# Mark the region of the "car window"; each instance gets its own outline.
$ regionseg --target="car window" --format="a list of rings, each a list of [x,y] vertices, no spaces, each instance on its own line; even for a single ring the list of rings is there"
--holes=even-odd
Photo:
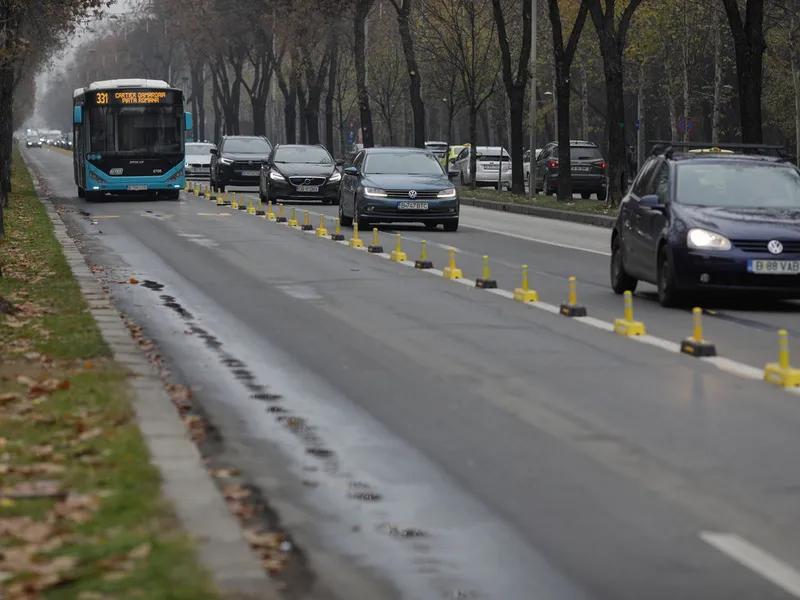
[[[225,141],[224,151],[232,153],[251,154],[261,154],[266,155],[270,153],[272,148],[270,144],[266,139],[257,137],[251,138],[232,138]]]
[[[423,175],[443,175],[442,165],[432,153],[399,151],[371,154],[366,158],[363,171],[369,174],[400,174]]]
[[[210,151],[214,146],[210,144],[203,144],[187,143],[185,153],[191,155],[210,155]]]
[[[659,204],[666,204],[668,199],[669,187],[669,167],[667,163],[661,162],[658,167],[654,180],[654,192],[659,198]]]
[[[681,164],[676,176],[676,200],[681,203],[690,205],[755,209],[770,208],[800,209],[800,170],[793,165],[781,164],[748,163],[743,161],[720,162],[703,160],[698,160]]]
[[[657,163],[654,159],[650,159],[643,166],[632,188],[631,193],[640,198],[650,193],[652,188],[649,185],[651,179]]]
[[[274,153],[274,162],[281,163],[325,164],[330,165],[333,161],[329,153],[323,148],[317,146],[305,147],[288,147],[284,146],[277,149]]]
[[[360,170],[362,166],[364,158],[364,152],[362,151],[357,154],[353,162],[353,167]]]

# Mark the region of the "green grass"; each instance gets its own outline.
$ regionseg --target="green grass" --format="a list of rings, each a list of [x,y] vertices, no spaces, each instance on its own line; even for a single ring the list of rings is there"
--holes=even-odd
[[[559,202],[555,196],[549,196],[537,195],[534,199],[508,192],[501,192],[491,188],[479,188],[472,190],[464,188],[461,193],[462,197],[467,198],[490,200],[496,202],[522,204],[544,208],[596,215],[617,216],[617,207],[610,207],[604,202],[594,199],[587,200],[579,199],[573,199],[568,202]]]
[[[0,595],[15,596],[10,592],[23,581],[41,586],[43,597],[53,600],[90,600],[104,598],[140,598],[144,600],[210,600],[219,597],[204,570],[198,565],[192,544],[180,528],[167,502],[161,497],[159,472],[153,467],[130,406],[125,372],[112,360],[57,242],[47,215],[36,196],[29,176],[17,153],[14,160],[13,195],[5,215],[8,239],[0,248],[3,276],[0,280],[0,293],[22,312],[0,318],[0,462],[0,525],[8,525],[10,517],[29,517],[40,524],[23,526],[21,536],[3,536],[32,556],[12,565],[0,565],[0,570],[13,576],[0,584]],[[37,498],[9,498],[9,493],[36,482],[49,481],[47,494]],[[57,557],[70,557],[74,560],[53,564],[50,576],[36,575],[34,563],[46,563]],[[31,538],[38,528],[40,539]]]

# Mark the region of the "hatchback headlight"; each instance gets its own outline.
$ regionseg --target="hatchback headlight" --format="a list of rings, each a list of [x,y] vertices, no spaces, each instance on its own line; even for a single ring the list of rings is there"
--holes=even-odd
[[[342,176],[341,174],[342,173],[337,170],[331,175],[328,181],[331,182],[335,182],[340,180]]]
[[[722,235],[708,230],[697,228],[689,229],[687,236],[687,243],[688,247],[695,249],[718,251],[727,251],[731,249],[731,243],[729,239]]]
[[[271,180],[278,181],[285,181],[285,177],[283,175],[276,171],[270,171],[270,175],[269,176]]]
[[[437,197],[440,198],[455,198],[456,196],[456,189],[454,188],[450,188],[448,189],[442,190],[438,193]]]
[[[369,187],[364,187],[364,195],[368,197],[383,198],[388,196],[385,190]]]
[[[219,159],[219,160],[222,164],[229,165],[233,164],[233,160],[228,158],[223,158],[225,157]]]

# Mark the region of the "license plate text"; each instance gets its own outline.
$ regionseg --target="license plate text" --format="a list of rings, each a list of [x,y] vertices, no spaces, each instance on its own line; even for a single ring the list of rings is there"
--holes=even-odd
[[[770,260],[750,260],[748,263],[748,272],[759,274],[790,275],[795,275],[800,274],[800,261]]]
[[[404,202],[398,202],[398,210],[428,210],[429,206],[427,202]]]

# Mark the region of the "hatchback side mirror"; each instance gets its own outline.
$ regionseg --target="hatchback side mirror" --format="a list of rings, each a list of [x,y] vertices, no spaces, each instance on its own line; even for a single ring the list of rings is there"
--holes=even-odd
[[[359,176],[359,172],[357,168],[353,167],[348,167],[343,170],[344,174],[355,176]]]
[[[459,175],[460,171],[457,169],[452,168],[448,170],[448,178],[451,180],[455,178]]]
[[[655,194],[649,194],[641,197],[640,200],[643,205],[648,207],[648,208],[662,212],[666,209],[666,206],[660,202],[659,196]]]
[[[215,156],[218,155],[218,149],[216,148],[211,148],[210,150],[210,154]]]

